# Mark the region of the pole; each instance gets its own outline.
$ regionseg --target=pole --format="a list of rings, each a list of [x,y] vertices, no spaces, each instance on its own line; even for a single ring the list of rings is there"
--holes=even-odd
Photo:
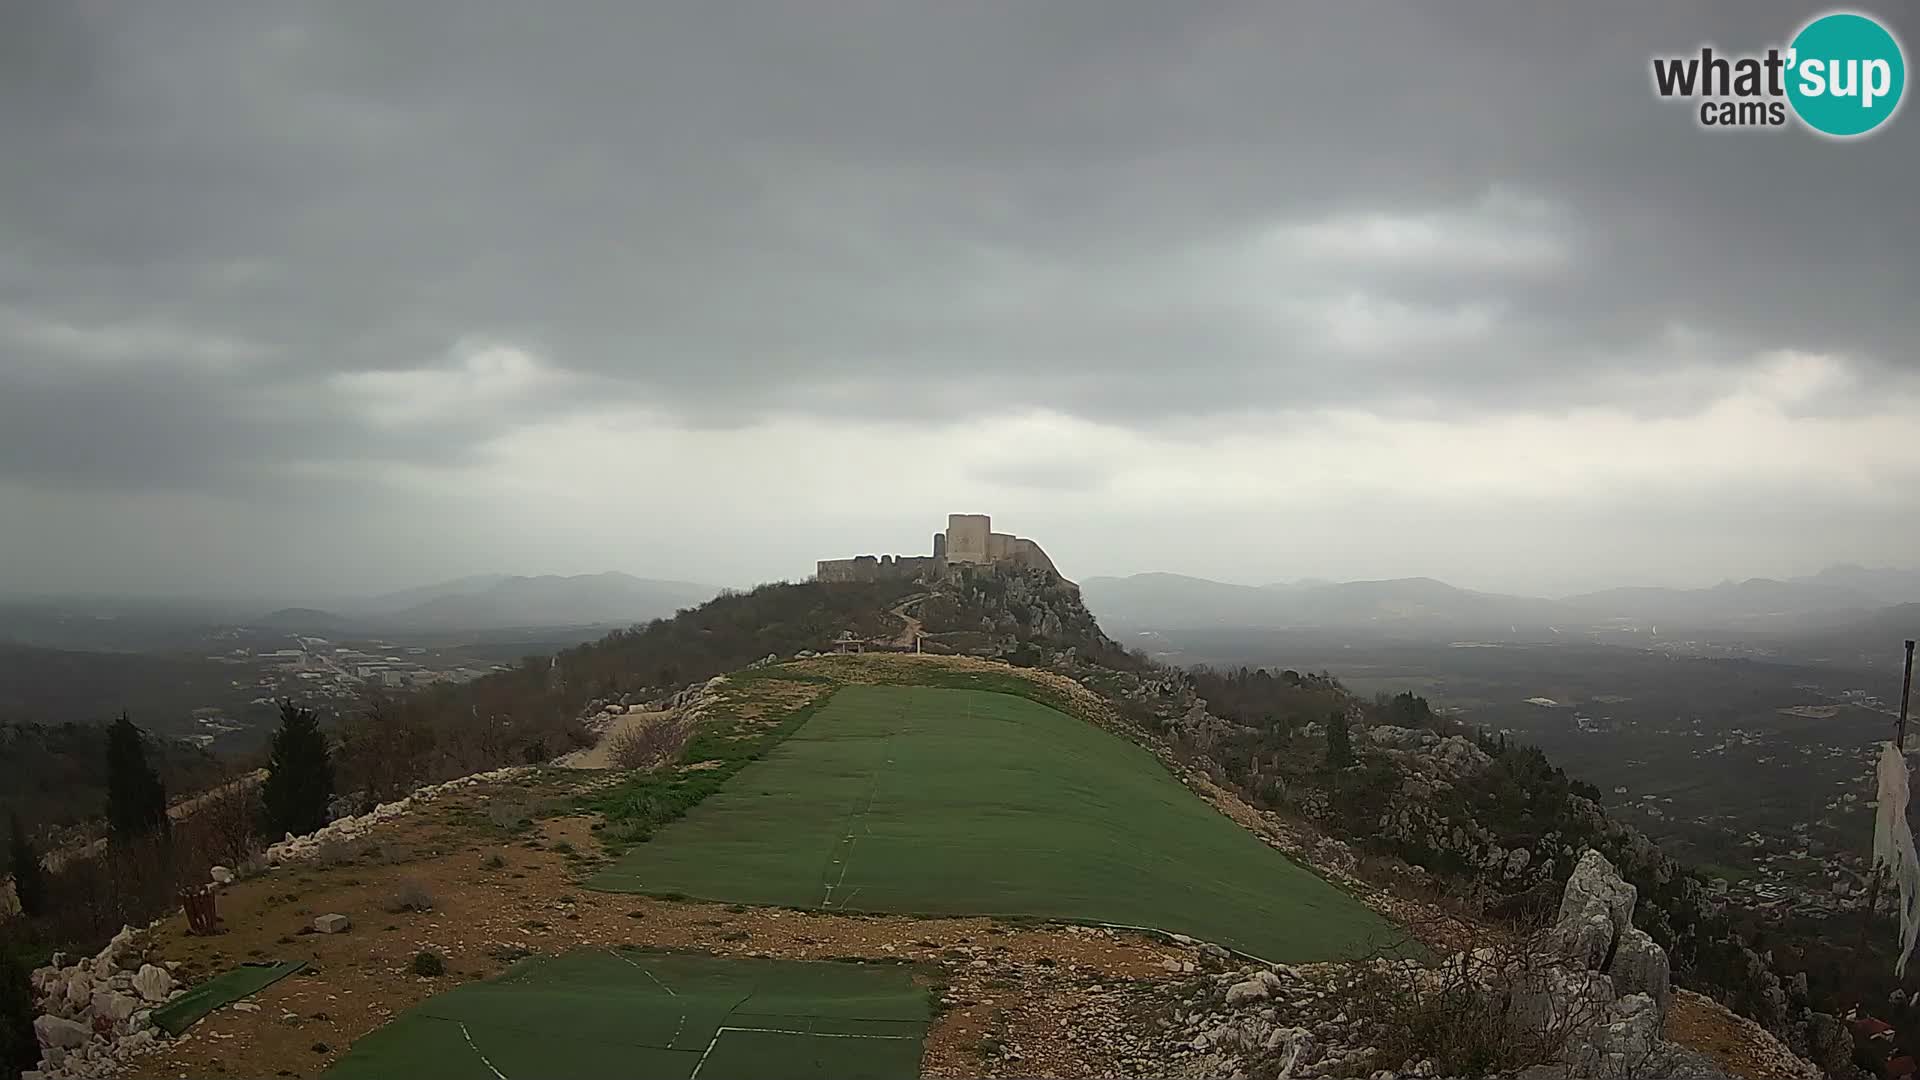
[[[1916,642],[1911,639],[1904,641],[1905,655],[1903,682],[1897,731],[1898,735],[1898,744],[1904,753],[1905,747],[1905,735],[1912,680],[1913,662]]]

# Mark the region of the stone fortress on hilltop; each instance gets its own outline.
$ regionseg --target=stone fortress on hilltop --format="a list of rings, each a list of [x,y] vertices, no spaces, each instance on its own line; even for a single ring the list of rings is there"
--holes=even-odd
[[[946,531],[933,533],[931,556],[863,555],[851,558],[817,561],[816,580],[823,582],[861,582],[896,579],[911,579],[927,574],[943,574],[948,567],[964,565],[999,566],[1044,570],[1057,577],[1059,572],[1042,548],[1034,540],[992,531],[989,514],[949,514]]]

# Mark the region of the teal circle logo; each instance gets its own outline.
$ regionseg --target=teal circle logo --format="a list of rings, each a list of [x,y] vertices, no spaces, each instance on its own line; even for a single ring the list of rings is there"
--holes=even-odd
[[[1813,130],[1835,138],[1864,135],[1881,125],[1897,111],[1904,90],[1905,66],[1900,45],[1891,33],[1872,18],[1843,11],[1823,16],[1805,25],[1790,43],[1787,95],[1796,114]]]

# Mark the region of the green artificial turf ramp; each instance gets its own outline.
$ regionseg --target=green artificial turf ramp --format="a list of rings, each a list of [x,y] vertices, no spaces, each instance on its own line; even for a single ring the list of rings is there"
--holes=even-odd
[[[1354,898],[1287,860],[1188,791],[1144,749],[1026,698],[990,692],[922,687],[845,686],[799,730],[713,795],[590,880],[600,890],[682,894],[714,900],[862,912],[1024,915],[1153,927],[1215,941],[1276,962],[1304,962],[1358,955],[1390,944],[1390,926]]]
[[[494,1080],[525,1077],[561,1080],[627,1076],[719,1080],[774,1076],[898,1080],[917,1076],[929,1017],[928,995],[898,966],[732,958],[632,949],[585,951],[524,961],[496,980],[457,987],[427,1001],[357,1042],[325,1075],[336,1079],[401,1077]]]

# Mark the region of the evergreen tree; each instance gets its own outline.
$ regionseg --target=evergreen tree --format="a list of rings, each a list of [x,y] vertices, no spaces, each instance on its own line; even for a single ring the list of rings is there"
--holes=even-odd
[[[272,739],[268,778],[262,792],[271,835],[311,833],[327,824],[329,805],[334,794],[334,775],[326,739],[313,712],[283,700],[280,707],[281,725]]]
[[[46,903],[45,878],[39,855],[32,847],[18,813],[11,814],[9,852],[16,894],[22,911],[29,916],[37,916],[44,913]]]
[[[1327,765],[1331,768],[1344,768],[1354,763],[1349,724],[1344,711],[1336,710],[1329,715],[1327,723]]]
[[[146,835],[162,827],[166,821],[166,795],[160,779],[147,760],[143,734],[124,711],[109,729],[107,755],[109,794],[108,818],[114,836],[123,840]]]
[[[24,961],[10,949],[0,949],[0,1080],[16,1080],[22,1072],[37,1068],[41,1053],[33,1027],[34,1013],[30,978]]]

